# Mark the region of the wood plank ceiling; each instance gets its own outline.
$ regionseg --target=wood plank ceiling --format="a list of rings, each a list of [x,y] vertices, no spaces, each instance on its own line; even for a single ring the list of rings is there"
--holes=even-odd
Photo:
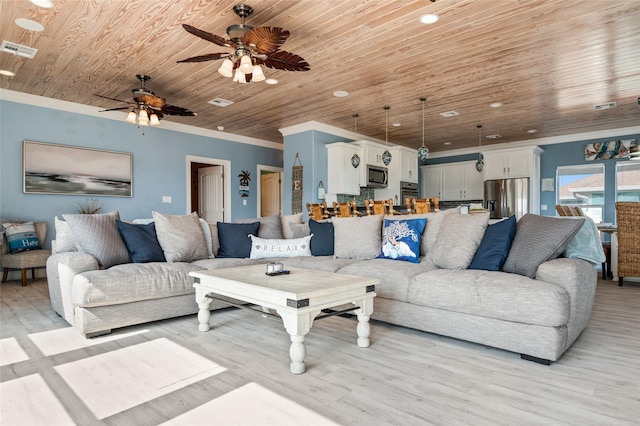
[[[354,112],[358,114],[357,133],[385,140],[385,105],[390,105],[388,142],[418,148],[422,141],[422,115],[420,97],[425,97],[425,144],[433,151],[478,146],[477,124],[483,124],[483,135],[500,134],[501,139],[483,139],[482,145],[640,125],[640,0],[372,0],[250,0],[255,13],[246,20],[249,26],[279,26],[292,32],[282,49],[303,56],[312,68],[306,72],[290,72],[264,68],[265,75],[280,80],[278,85],[235,83],[216,72],[222,61],[179,64],[175,61],[200,54],[230,51],[189,34],[180,26],[185,23],[226,38],[226,28],[241,21],[231,10],[236,1],[120,0],[115,1],[55,0],[53,9],[40,8],[27,1],[3,0],[0,4],[1,39],[39,49],[34,60],[0,52],[0,68],[16,73],[14,77],[0,76],[1,88],[105,108],[123,105],[93,95],[98,94],[130,101],[132,89],[140,86],[134,75],[142,73],[153,77],[146,86],[172,104],[196,111],[198,117],[167,117],[163,119],[210,129],[224,126],[226,132],[281,142],[280,128],[314,120],[351,131],[355,130]],[[41,32],[28,31],[13,23],[17,17],[38,21],[46,28]],[[431,26],[418,23],[420,15],[435,12],[441,19]],[[206,103],[216,97],[234,101],[233,105],[223,108]],[[617,101],[617,108],[596,110],[593,105]],[[349,97],[338,98],[332,95],[337,90],[349,91]],[[439,114],[454,110],[460,115],[446,119]],[[490,108],[491,102],[502,102],[501,108]]]

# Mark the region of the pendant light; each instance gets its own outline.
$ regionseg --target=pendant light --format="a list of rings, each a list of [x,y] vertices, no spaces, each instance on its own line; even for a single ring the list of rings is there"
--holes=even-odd
[[[386,148],[382,155],[382,160],[385,166],[389,165],[392,159],[392,155],[388,150],[388,110],[391,108],[388,106],[384,106],[385,114],[385,146]]]
[[[351,158],[351,163],[354,168],[358,167],[360,163],[360,158],[358,154],[356,153],[355,152]],[[360,116],[356,113],[355,113],[351,115],[354,119],[354,133],[357,133],[357,118]]]
[[[425,131],[424,106],[427,99],[427,98],[422,97],[424,98],[419,98],[422,103],[422,144],[420,148],[418,150],[418,157],[420,161],[424,161],[428,158],[429,154],[429,150],[425,145]]]
[[[475,167],[478,172],[482,172],[484,168],[484,162],[482,153],[479,151],[478,158],[477,163],[476,161]],[[481,148],[481,143],[482,125],[476,125],[479,130],[479,149]]]

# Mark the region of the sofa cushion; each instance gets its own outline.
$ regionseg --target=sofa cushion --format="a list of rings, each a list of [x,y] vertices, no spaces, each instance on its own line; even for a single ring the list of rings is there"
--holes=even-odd
[[[55,251],[60,253],[63,252],[72,252],[78,250],[77,246],[76,241],[70,228],[67,222],[55,216],[54,218],[55,230],[56,230],[55,237],[56,242],[55,247]]]
[[[336,258],[332,256],[313,256],[311,257],[304,257],[284,258],[278,261],[284,263],[286,269],[290,267],[296,267],[328,272],[335,272],[348,265],[362,261],[358,259]]]
[[[250,234],[256,235],[260,226],[260,222],[246,223],[233,223],[217,222],[217,229],[220,246],[217,257],[222,258],[249,258],[251,253],[251,243]]]
[[[533,214],[526,214],[517,222],[516,233],[509,254],[502,268],[505,272],[510,272],[534,278],[538,267],[541,263],[555,258],[562,254],[570,241],[585,222],[580,220],[565,220],[557,218],[541,216]]]
[[[508,255],[516,229],[516,220],[514,215],[506,219],[488,226],[480,244],[468,269],[479,269],[493,271],[499,271],[502,267]]]
[[[382,241],[382,248],[378,258],[386,258],[394,260],[402,260],[416,263],[420,263],[420,251],[422,236],[427,222],[426,218],[399,220],[385,218],[384,223]]]
[[[149,263],[133,263],[117,265],[105,270],[95,270],[84,272],[74,277],[71,297],[75,306],[87,307],[113,305],[152,299],[159,299],[174,296],[194,293],[193,281],[188,274],[192,271],[201,270],[198,266],[189,263],[177,262],[172,263],[164,262],[153,262]]]
[[[318,222],[310,218],[309,223],[309,228],[312,235],[311,242],[311,254],[314,256],[332,256],[334,253],[334,227],[332,222]]]
[[[296,238],[293,234],[290,224],[302,224],[303,213],[295,213],[297,214],[285,215],[280,217],[283,238],[287,239]]]
[[[312,236],[308,236],[297,239],[266,239],[258,237],[254,235],[249,235],[251,239],[251,249],[249,257],[253,259],[260,258],[290,257],[303,256],[311,256],[310,243]]]
[[[566,325],[569,318],[569,296],[563,287],[542,281],[532,279],[519,275],[493,271],[437,269],[415,276],[409,286],[408,299],[413,304],[455,312],[521,323],[557,327]]]
[[[331,219],[334,226],[334,256],[345,258],[374,259],[379,253],[381,244],[382,214],[373,216],[357,217],[338,217]]]
[[[162,262],[166,261],[163,250],[156,237],[155,224],[151,223],[145,225],[139,224],[131,224],[116,220],[117,227],[128,251],[131,262],[135,263],[158,262]]]
[[[421,256],[425,256],[435,243],[443,220],[447,215],[454,214],[459,214],[460,210],[456,208],[441,211],[418,214],[404,215],[394,215],[392,219],[401,220],[421,218],[426,218],[427,220],[426,226],[421,241]]]
[[[17,223],[13,222],[6,222],[2,224],[4,228],[6,239],[8,243],[9,252],[13,254],[31,250],[37,250],[42,248],[38,239],[34,223],[32,222]]]
[[[489,213],[478,213],[476,214],[451,214],[444,217],[435,243],[426,255],[430,261],[439,268],[454,269],[466,269],[470,264],[481,242],[488,224]]]
[[[125,263],[130,261],[127,249],[120,235],[115,221],[120,219],[118,210],[104,214],[64,214],[63,217],[69,225],[77,244],[81,251],[91,255],[97,260],[99,265],[103,268],[108,268],[114,265]]]
[[[197,213],[193,212],[187,215],[176,215],[164,214],[154,211],[152,213],[155,224],[157,238],[163,250],[167,262],[190,262],[196,260],[209,258],[208,251],[203,230]]]
[[[272,215],[263,217],[248,219],[239,219],[234,222],[239,223],[250,223],[259,222],[259,229],[256,235],[257,236],[264,239],[284,239],[283,235],[281,223],[281,218],[277,215]]]
[[[404,302],[410,302],[408,295],[408,288],[412,278],[417,275],[434,268],[426,262],[417,263],[405,262],[400,262],[388,259],[359,260],[339,269],[337,273],[377,278],[380,282],[376,286],[376,291],[377,297],[401,301]]]
[[[290,238],[299,238],[310,235],[311,233],[309,225],[306,223],[290,223],[289,222]]]

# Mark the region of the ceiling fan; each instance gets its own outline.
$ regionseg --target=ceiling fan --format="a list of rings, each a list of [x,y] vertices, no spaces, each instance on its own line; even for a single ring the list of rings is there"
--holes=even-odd
[[[126,103],[129,105],[120,107],[101,110],[100,112],[130,109],[125,121],[144,126],[149,125],[159,125],[159,120],[166,115],[189,116],[196,116],[197,114],[185,108],[167,104],[165,98],[156,95],[145,87],[145,83],[152,78],[147,75],[139,74],[135,76],[141,82],[141,88],[132,89],[133,98],[133,102],[118,99],[96,94],[94,95],[107,99]]]
[[[241,18],[241,23],[229,26],[226,31],[229,39],[201,30],[187,24],[182,25],[186,31],[196,36],[220,46],[232,48],[233,52],[214,53],[193,57],[178,61],[178,63],[197,62],[203,62],[212,60],[225,59],[218,72],[226,77],[233,77],[233,82],[247,83],[251,81],[262,81],[266,79],[262,71],[261,65],[275,69],[289,71],[310,71],[310,65],[300,56],[279,49],[289,37],[290,32],[278,27],[253,27],[245,24],[245,18],[253,14],[253,8],[245,4],[238,4],[233,7],[234,13]]]

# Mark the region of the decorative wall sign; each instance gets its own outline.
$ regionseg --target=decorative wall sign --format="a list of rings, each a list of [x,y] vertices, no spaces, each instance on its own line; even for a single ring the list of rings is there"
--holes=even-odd
[[[585,160],[589,161],[610,159],[627,157],[629,154],[631,146],[636,145],[636,139],[629,139],[627,140],[623,140],[604,142],[599,142],[585,145]]]
[[[302,204],[303,172],[303,167],[300,160],[298,152],[296,154],[295,159],[292,168],[292,214],[301,213],[302,211]]]
[[[126,153],[71,146],[29,141],[24,140],[23,145],[23,192],[33,194],[53,194],[132,197],[132,153]]]
[[[239,194],[240,192],[241,197],[249,197],[249,183],[251,180],[249,171],[242,171],[238,176],[240,179]]]

